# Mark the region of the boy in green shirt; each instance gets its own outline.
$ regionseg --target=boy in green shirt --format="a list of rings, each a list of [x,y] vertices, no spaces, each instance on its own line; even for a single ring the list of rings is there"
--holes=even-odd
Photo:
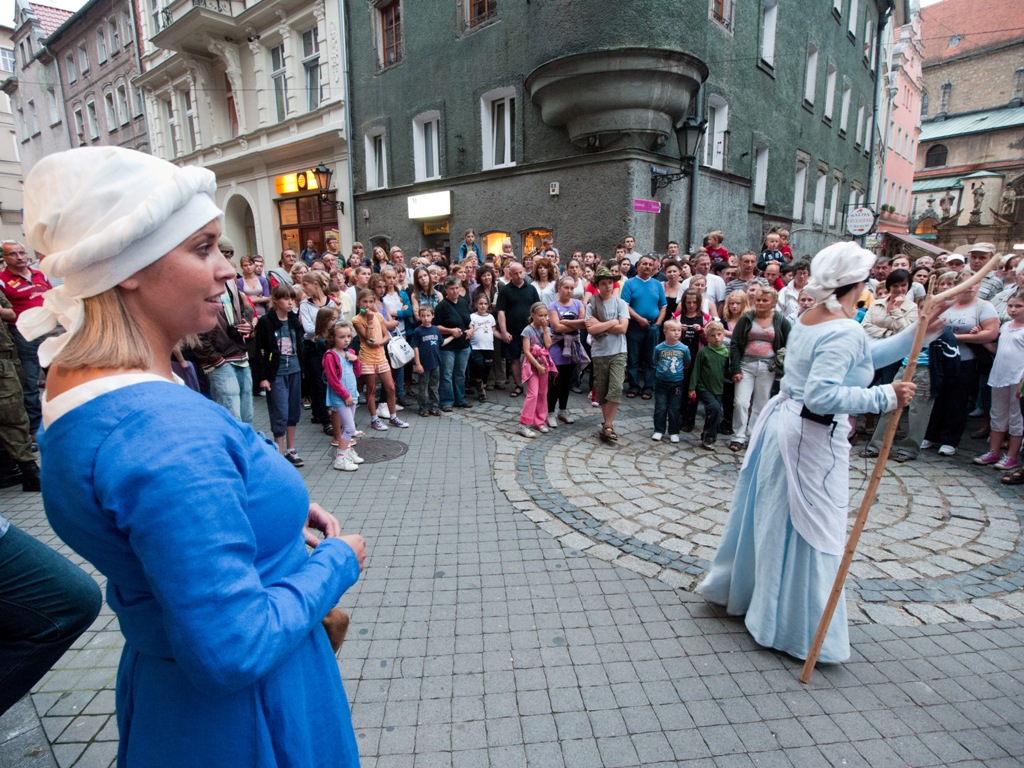
[[[705,326],[705,333],[708,343],[696,355],[693,372],[690,383],[689,399],[693,401],[699,399],[704,405],[705,418],[701,438],[702,446],[707,449],[712,449],[717,438],[719,425],[723,414],[722,396],[725,378],[730,375],[729,351],[723,344],[725,334],[723,325],[716,320]]]

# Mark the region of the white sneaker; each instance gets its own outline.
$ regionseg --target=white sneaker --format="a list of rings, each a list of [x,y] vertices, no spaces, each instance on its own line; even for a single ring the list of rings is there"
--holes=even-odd
[[[363,464],[365,460],[358,455],[354,449],[350,447],[346,453],[349,460],[356,465]]]
[[[670,435],[669,439],[671,443],[679,443],[680,439],[678,434],[673,434],[671,435]]]
[[[537,427],[537,431],[538,431],[542,434],[547,434],[551,431],[550,430],[547,426],[543,425]]]
[[[389,420],[389,424],[394,427],[404,429],[409,427],[410,425],[402,420],[397,416],[391,416]]]
[[[337,470],[349,472],[358,470],[357,465],[353,462],[344,454],[338,454],[333,464],[333,468]]]
[[[949,445],[942,445],[938,450],[938,454],[944,456],[951,456],[955,455],[957,450],[956,447]]]
[[[405,407],[399,403],[396,402],[396,412],[405,410]]]
[[[521,424],[519,428],[517,433],[521,436],[525,438],[535,438],[538,434],[527,426],[528,425]]]
[[[974,408],[968,415],[969,418],[978,418],[984,415],[985,411],[980,408]]]
[[[934,442],[927,440],[922,440],[919,447],[923,450],[926,450],[935,447],[936,444]]]
[[[547,417],[546,423],[549,428],[554,429],[558,427],[557,419],[554,413],[550,413]]]
[[[378,418],[382,419],[386,419],[390,417],[390,412],[386,403],[379,403],[377,407],[376,414]]]
[[[570,414],[568,410],[564,410],[559,412],[557,418],[561,421],[566,424],[573,424],[575,421],[573,417]]]
[[[654,432],[650,438],[654,441],[661,441],[664,435],[660,432]]]

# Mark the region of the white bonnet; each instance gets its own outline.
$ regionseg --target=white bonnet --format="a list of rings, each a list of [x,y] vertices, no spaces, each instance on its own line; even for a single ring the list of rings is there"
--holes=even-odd
[[[82,300],[109,290],[180,245],[186,238],[222,214],[213,201],[217,180],[211,171],[197,167],[180,167],[141,152],[117,147],[84,147],[48,155],[33,167],[25,180],[24,215],[27,244],[42,258],[40,268],[46,275],[62,279],[63,285],[44,294],[44,306],[23,312],[17,326],[29,340],[51,332],[59,322],[69,333],[46,340],[40,350],[40,362],[46,367],[71,335],[82,327]]]
[[[827,247],[818,252],[811,261],[811,276],[804,290],[817,302],[827,302],[840,287],[866,280],[877,257],[871,252],[850,241],[844,241]]]

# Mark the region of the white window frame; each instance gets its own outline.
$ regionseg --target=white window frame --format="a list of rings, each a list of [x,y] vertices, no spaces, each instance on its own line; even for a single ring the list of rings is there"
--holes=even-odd
[[[484,94],[480,99],[481,111],[483,161],[483,170],[507,167],[516,166],[516,138],[518,133],[516,123],[518,116],[516,109],[517,94],[514,87],[503,87]],[[503,105],[502,125],[495,125],[495,114],[497,105]],[[504,140],[502,156],[497,158],[499,127]]]
[[[366,168],[366,183],[367,191],[379,190],[388,188],[387,158],[387,137],[384,129],[380,128],[369,132],[364,137]]]
[[[752,200],[753,204],[761,206],[766,205],[768,173],[768,168],[770,153],[770,148],[766,145],[756,145],[754,155],[754,168],[753,195]]]
[[[40,133],[37,110],[35,104],[34,99],[29,99],[26,103],[28,114],[28,122],[27,126],[30,137]]]
[[[90,66],[89,58],[87,49],[84,43],[80,43],[77,48],[78,54],[79,71],[83,76],[89,72]]]
[[[129,123],[131,116],[130,104],[126,87],[124,83],[119,83],[116,87],[116,92],[120,125],[125,125]]]
[[[833,173],[831,197],[830,199],[828,217],[828,228],[834,228],[837,226],[838,218],[838,206],[842,188],[843,176],[841,172],[837,171]]]
[[[813,106],[815,98],[818,57],[818,48],[813,44],[809,44],[807,48],[804,99],[805,101]]]
[[[318,37],[318,28],[315,26],[302,33],[304,85],[306,96],[306,103],[307,111],[313,111],[318,109],[323,99],[323,88],[320,55],[320,45]]]
[[[110,50],[111,56],[117,56],[121,49],[119,25],[115,16],[108,19],[108,27],[110,34]]]
[[[826,88],[824,110],[824,118],[831,121],[834,111],[835,95],[837,76],[837,71],[830,63],[827,68],[826,81]]]
[[[60,108],[54,89],[50,88],[46,88],[45,91],[49,113],[51,126],[55,125],[61,122]]]
[[[803,221],[805,217],[806,189],[807,182],[808,160],[800,155],[797,160],[794,180],[795,182],[792,217],[796,221]]]
[[[822,225],[824,220],[828,174],[827,169],[819,167],[817,171],[815,190],[813,217],[812,221],[814,225]]]
[[[833,0],[833,9],[841,18],[842,12],[843,0]]]
[[[708,99],[708,122],[704,147],[704,166],[724,171],[727,148],[729,117],[729,105],[719,94],[712,94]]]
[[[14,73],[16,66],[16,60],[13,48],[8,48],[4,47],[0,49],[0,70],[10,73]]]
[[[122,9],[122,19],[124,24],[125,32],[124,46],[127,47],[134,41],[134,28],[131,13],[128,9]]]
[[[869,64],[869,68],[873,71],[876,65],[876,40],[874,32],[874,20],[868,15],[865,22],[865,38],[863,46],[865,57]]]
[[[90,99],[85,102],[86,125],[91,139],[96,141],[99,137],[98,117],[94,99]]]
[[[181,92],[181,97],[186,123],[186,130],[182,133],[186,143],[187,152],[193,152],[197,150],[201,147],[201,142],[195,101],[192,95],[191,89],[186,89]]]
[[[848,22],[848,32],[851,36],[855,37],[858,25],[858,0],[850,0],[850,10]]]
[[[776,34],[778,14],[778,0],[763,0],[761,8],[761,38],[760,57],[763,62],[769,66],[774,67],[775,57]]]
[[[270,58],[270,75],[278,123],[286,120],[288,116],[288,93],[287,62],[284,41],[270,48],[268,53]]]
[[[844,82],[842,92],[840,114],[839,129],[842,133],[846,133],[848,125],[852,96],[852,85],[848,82]]]
[[[108,58],[108,52],[105,28],[102,25],[96,29],[95,37],[98,59],[98,63],[102,64],[106,62]]]
[[[77,70],[74,53],[69,52],[65,58],[65,70],[69,85],[76,82],[78,78]]]
[[[80,142],[85,138],[85,122],[81,105],[74,107],[73,116],[75,131],[75,137]]]
[[[172,158],[181,155],[178,132],[178,122],[172,97],[162,100],[168,129],[168,134],[170,142],[170,155]]]
[[[133,117],[142,117],[145,113],[145,102],[142,90],[136,86],[132,86],[133,96]]]
[[[417,115],[413,121],[413,135],[415,178],[417,182],[441,178],[439,155],[439,139],[440,111],[434,110]],[[433,162],[433,168],[429,167],[431,158]]]
[[[106,120],[108,132],[116,130],[119,125],[113,91],[106,91],[103,95]]]

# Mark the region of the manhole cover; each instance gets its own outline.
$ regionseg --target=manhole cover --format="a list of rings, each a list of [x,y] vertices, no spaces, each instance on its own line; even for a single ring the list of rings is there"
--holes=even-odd
[[[358,441],[356,448],[357,453],[368,464],[385,462],[404,455],[408,450],[409,444],[396,440],[381,438],[374,438],[368,439],[364,438]]]

